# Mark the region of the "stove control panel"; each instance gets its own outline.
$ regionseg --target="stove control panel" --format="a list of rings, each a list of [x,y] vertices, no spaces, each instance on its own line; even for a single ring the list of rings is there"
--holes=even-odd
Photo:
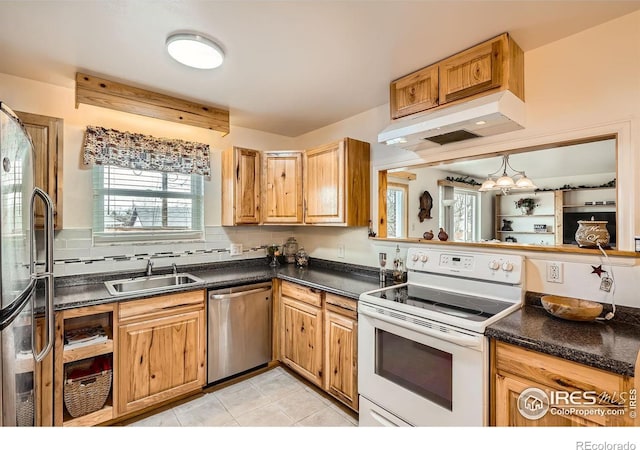
[[[472,256],[441,254],[440,257],[439,265],[444,267],[455,268],[468,271],[473,270],[474,264],[474,259]]]
[[[523,256],[507,254],[462,252],[454,251],[445,251],[423,248],[408,248],[407,253],[407,269],[416,273],[425,273],[442,274],[495,282],[513,284],[520,284],[522,279],[524,260]]]

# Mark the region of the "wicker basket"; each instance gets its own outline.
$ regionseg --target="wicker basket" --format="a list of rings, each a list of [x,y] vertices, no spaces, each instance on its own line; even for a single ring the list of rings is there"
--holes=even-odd
[[[34,400],[33,389],[32,391],[17,394],[16,414],[17,426],[23,427],[24,426],[34,426]]]
[[[106,402],[111,389],[112,377],[112,370],[106,370],[99,373],[73,379],[69,379],[65,380],[64,393],[64,401],[68,412],[74,418],[85,415],[98,410],[102,408]]]

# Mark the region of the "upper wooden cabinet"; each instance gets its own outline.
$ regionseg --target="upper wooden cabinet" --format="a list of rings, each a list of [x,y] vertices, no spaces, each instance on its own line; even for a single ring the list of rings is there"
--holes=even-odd
[[[349,226],[367,226],[370,218],[370,147],[368,143],[349,138],[318,147],[306,150],[304,154],[304,194],[305,204],[304,217],[305,223],[314,224],[337,224]]]
[[[54,226],[56,230],[62,229],[62,191],[63,147],[63,119],[16,111],[16,113],[24,125],[33,142],[35,150],[34,160],[35,172],[35,185],[45,191],[52,200],[54,207]],[[44,224],[44,208],[41,202],[36,202],[35,225],[41,228]]]
[[[268,224],[303,223],[302,162],[302,151],[264,151],[262,157],[262,222]]]
[[[393,119],[405,116],[431,108],[438,105],[439,87],[438,77],[439,75],[438,66],[434,65],[422,69],[391,83],[390,89],[391,114]]]
[[[346,226],[367,226],[370,219],[370,144],[350,138],[345,138],[336,142],[302,151],[261,151],[235,147],[225,150],[222,154],[222,225],[227,226],[246,224],[316,224]]]
[[[391,93],[390,100],[391,118],[395,119],[429,109],[447,106],[455,102],[467,100],[501,90],[509,90],[524,101],[524,54],[520,48],[506,32],[494,38],[396,80],[391,83]]]
[[[243,224],[260,224],[260,165],[261,157],[259,151],[237,147],[233,147],[222,152],[222,225],[229,226]]]

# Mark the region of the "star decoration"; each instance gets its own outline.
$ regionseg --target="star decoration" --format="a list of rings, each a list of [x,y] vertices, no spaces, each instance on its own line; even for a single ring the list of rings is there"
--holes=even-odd
[[[600,277],[602,276],[602,273],[607,273],[607,271],[602,269],[602,265],[596,266],[598,267],[591,265],[592,269],[593,269],[591,273],[595,273],[596,274]]]

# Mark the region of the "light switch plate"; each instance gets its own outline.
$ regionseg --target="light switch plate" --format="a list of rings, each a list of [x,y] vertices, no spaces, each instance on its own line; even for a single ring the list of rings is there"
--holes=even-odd
[[[242,244],[232,244],[234,243],[230,244],[230,256],[237,256],[242,254],[243,248]]]

